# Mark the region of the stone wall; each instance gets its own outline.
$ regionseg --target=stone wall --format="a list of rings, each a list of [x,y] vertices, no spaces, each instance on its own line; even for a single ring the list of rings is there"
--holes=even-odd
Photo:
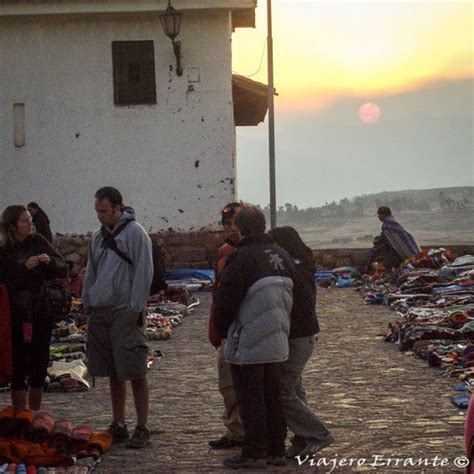
[[[219,247],[223,242],[223,232],[204,232],[179,233],[171,232],[154,234],[150,236],[161,245],[166,255],[166,268],[212,268]],[[350,265],[360,269],[366,264],[370,248],[352,248],[350,249],[317,249],[313,250],[318,267],[331,269],[337,267]],[[87,243],[91,234],[81,235],[73,234],[69,236],[59,235],[55,236],[55,245],[64,258],[79,263],[87,262],[88,247]],[[455,255],[474,254],[474,245],[456,245],[454,246],[447,246]],[[437,248],[439,246],[422,246],[423,249]]]
[[[56,234],[53,241],[54,246],[65,259],[83,265],[87,262],[88,254],[88,242],[91,235],[90,233],[85,235],[71,234],[73,235],[64,235]]]
[[[162,247],[166,255],[165,263],[167,268],[211,268],[217,256],[217,250],[224,240],[223,232],[211,231],[206,232],[199,232],[181,233],[169,232],[150,235],[152,239],[156,240]],[[66,235],[56,235],[54,242],[55,246],[64,258],[80,264],[86,264],[88,253],[88,243],[91,233],[83,235],[76,234]]]
[[[352,266],[361,269],[367,262],[370,248],[348,248],[346,249],[313,249],[313,251],[316,261],[317,266],[330,269],[342,266]],[[443,246],[450,250],[454,255],[459,256],[467,254],[474,254],[474,245],[454,245],[450,246]],[[420,247],[424,250],[428,250],[432,248],[439,248],[439,245],[428,246],[424,245]]]

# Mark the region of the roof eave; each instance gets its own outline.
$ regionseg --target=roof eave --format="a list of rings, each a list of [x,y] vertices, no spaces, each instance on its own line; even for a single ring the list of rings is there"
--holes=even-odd
[[[133,13],[160,13],[166,10],[168,0],[131,0],[127,1],[107,0],[0,0],[0,16],[60,15],[70,14]],[[235,13],[237,20],[245,27],[252,22],[251,11],[255,9],[257,0],[201,0],[193,2],[189,0],[173,0],[173,5],[177,10],[184,11],[227,10]]]

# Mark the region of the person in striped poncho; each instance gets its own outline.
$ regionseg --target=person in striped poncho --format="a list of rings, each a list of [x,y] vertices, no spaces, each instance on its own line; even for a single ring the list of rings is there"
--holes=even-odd
[[[390,208],[385,206],[378,207],[377,214],[379,219],[382,223],[382,234],[385,239],[393,249],[398,256],[403,260],[409,259],[411,257],[420,253],[421,249],[415,239],[393,216]]]

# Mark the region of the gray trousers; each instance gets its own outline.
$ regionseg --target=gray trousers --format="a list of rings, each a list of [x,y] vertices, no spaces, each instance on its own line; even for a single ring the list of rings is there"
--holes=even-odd
[[[330,435],[330,431],[322,421],[311,410],[307,405],[305,392],[302,381],[302,373],[307,362],[310,358],[313,352],[315,341],[315,336],[289,339],[289,357],[287,361],[281,364],[282,400],[288,428],[295,434],[295,439],[305,439],[312,438],[318,440],[324,440]]]

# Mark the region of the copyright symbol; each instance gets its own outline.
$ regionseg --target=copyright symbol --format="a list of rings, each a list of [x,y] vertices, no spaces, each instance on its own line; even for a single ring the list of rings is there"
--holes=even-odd
[[[469,459],[463,456],[461,456],[454,459],[454,464],[456,467],[463,468],[467,467],[469,464]]]

